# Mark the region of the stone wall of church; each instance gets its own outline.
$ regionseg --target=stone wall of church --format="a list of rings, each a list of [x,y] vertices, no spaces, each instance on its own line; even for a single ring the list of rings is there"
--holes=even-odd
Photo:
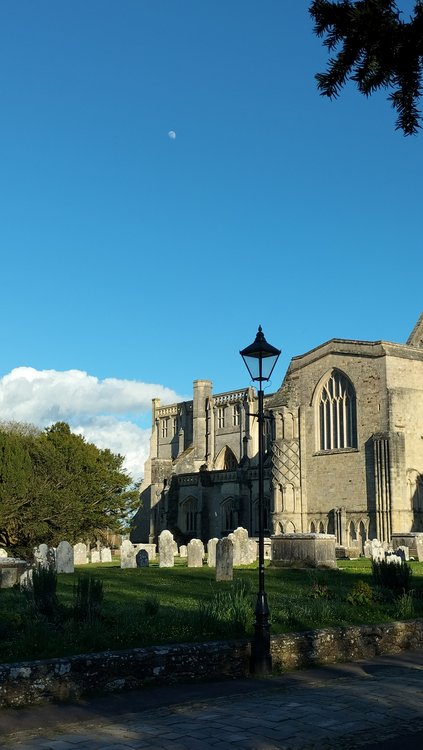
[[[371,356],[363,356],[362,347],[349,342],[345,352],[320,351],[301,367],[302,361],[287,377],[287,382],[291,378],[296,380],[296,390],[300,411],[300,444],[303,508],[309,519],[322,514],[328,514],[335,508],[347,508],[349,513],[367,518],[369,478],[373,474],[372,455],[369,444],[373,433],[388,428],[385,392],[386,381],[384,359],[380,350],[376,352],[378,356],[372,356],[373,348],[367,353]],[[320,451],[319,438],[318,403],[321,387],[333,369],[340,370],[349,378],[355,389],[357,406],[357,448],[327,451]]]

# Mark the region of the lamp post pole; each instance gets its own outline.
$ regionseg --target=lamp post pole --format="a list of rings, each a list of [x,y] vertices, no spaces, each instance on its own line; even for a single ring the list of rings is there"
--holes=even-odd
[[[240,353],[253,380],[259,382],[258,395],[258,525],[258,551],[259,573],[259,585],[256,602],[254,639],[251,647],[250,672],[258,676],[270,675],[272,671],[272,663],[270,647],[270,633],[269,610],[265,588],[264,544],[264,401],[263,382],[269,380],[281,351],[267,343],[260,325],[254,343],[244,349]]]

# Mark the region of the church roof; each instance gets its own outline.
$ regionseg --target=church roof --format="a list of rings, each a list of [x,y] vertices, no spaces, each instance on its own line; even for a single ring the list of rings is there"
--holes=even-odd
[[[423,312],[419,318],[407,341],[407,345],[418,348],[423,348]]]

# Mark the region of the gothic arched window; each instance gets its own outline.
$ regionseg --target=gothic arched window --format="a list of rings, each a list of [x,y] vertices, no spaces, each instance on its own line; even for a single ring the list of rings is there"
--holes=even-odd
[[[182,507],[185,524],[185,532],[196,532],[197,499],[192,498],[188,498],[184,503]]]
[[[333,450],[357,447],[356,406],[355,392],[351,382],[344,374],[334,369],[321,391],[319,402],[319,450]]]

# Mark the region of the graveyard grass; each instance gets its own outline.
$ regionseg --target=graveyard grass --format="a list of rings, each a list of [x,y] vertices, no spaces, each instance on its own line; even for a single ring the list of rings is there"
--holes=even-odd
[[[153,562],[148,568],[121,569],[118,562],[77,567],[74,574],[58,575],[57,596],[62,616],[56,623],[34,613],[25,596],[17,589],[0,589],[0,663],[111,650],[252,636],[254,621],[254,610],[258,581],[257,565],[234,568],[234,582],[215,582],[215,569],[203,568],[188,568],[185,561],[178,560],[174,568],[161,568]],[[328,570],[266,567],[266,586],[271,614],[271,633],[279,633],[358,624],[374,624],[423,616],[423,563],[412,562],[411,593],[395,595],[373,585],[370,560],[338,561],[338,569]],[[77,583],[87,577],[101,582],[104,596],[101,611],[94,622],[77,622],[71,615]]]

